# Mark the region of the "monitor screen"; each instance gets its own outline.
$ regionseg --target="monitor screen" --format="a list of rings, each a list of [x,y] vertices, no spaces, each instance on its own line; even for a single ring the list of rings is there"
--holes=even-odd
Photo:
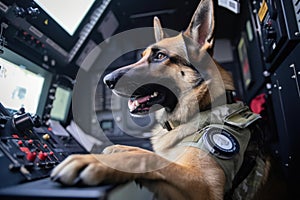
[[[68,34],[72,36],[75,32],[89,10],[92,6],[95,1],[96,0],[63,0],[65,1],[57,0],[34,0],[45,12],[63,28]]]
[[[0,86],[1,84],[0,101],[8,108],[14,110],[18,110],[23,106],[27,112],[36,114],[45,79],[40,75],[27,70],[25,66],[19,66],[0,57]]]
[[[50,87],[52,79],[52,74],[41,67],[35,64],[21,56],[10,50],[5,48],[3,53],[0,57],[0,102],[7,108],[13,111],[16,111],[23,107],[27,113],[42,115],[46,104],[48,91]]]
[[[51,118],[52,119],[60,121],[64,123],[67,119],[70,107],[72,96],[72,90],[70,89],[59,86],[58,86],[55,93],[55,99],[53,103],[53,107],[50,114]]]

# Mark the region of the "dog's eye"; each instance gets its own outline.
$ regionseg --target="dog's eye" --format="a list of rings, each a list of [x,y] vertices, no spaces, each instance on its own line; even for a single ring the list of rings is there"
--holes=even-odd
[[[165,59],[166,57],[167,59],[167,55],[161,52],[159,52],[153,57],[153,61],[158,62],[159,62]]]

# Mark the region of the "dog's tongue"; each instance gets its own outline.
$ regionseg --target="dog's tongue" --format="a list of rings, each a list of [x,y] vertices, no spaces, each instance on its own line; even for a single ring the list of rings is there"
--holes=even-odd
[[[148,101],[151,97],[149,94],[148,96],[144,96],[144,97],[137,98],[134,100],[129,100],[128,103],[128,107],[130,111],[132,111],[136,109],[139,105],[144,103]]]

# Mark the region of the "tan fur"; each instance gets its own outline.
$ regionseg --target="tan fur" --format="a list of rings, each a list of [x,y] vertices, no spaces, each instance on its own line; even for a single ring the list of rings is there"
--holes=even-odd
[[[220,67],[208,54],[213,45],[213,30],[214,26],[212,0],[202,0],[198,7],[188,28],[184,33],[174,37],[166,38],[158,19],[154,18],[155,36],[157,42],[146,49],[141,60],[136,63],[121,69],[129,68],[133,69],[130,73],[148,73],[155,77],[165,76],[172,78],[183,95],[179,96],[179,102],[172,113],[162,113],[162,120],[180,121],[180,125],[171,131],[164,130],[160,125],[154,130],[155,134],[152,139],[153,147],[155,152],[148,151],[140,148],[118,145],[107,147],[102,154],[78,155],[70,156],[54,169],[51,175],[53,179],[67,185],[74,185],[78,180],[87,185],[96,185],[102,183],[117,183],[135,180],[155,193],[157,198],[161,200],[212,200],[223,199],[224,193],[225,176],[223,170],[211,156],[197,148],[177,145],[186,137],[195,133],[198,129],[200,122],[193,117],[219,97],[223,95],[226,89],[233,90],[234,88],[231,75]],[[159,67],[149,68],[148,60],[153,46],[157,46],[170,55],[177,55],[187,60],[192,59],[197,63],[202,63],[201,66],[195,66],[200,70],[204,70],[208,75],[204,83],[196,87],[192,87],[197,78],[192,69],[165,61]],[[187,37],[197,41],[196,45],[186,46],[183,37]],[[196,23],[199,13],[206,17],[200,24]],[[179,75],[184,72],[184,76]]]

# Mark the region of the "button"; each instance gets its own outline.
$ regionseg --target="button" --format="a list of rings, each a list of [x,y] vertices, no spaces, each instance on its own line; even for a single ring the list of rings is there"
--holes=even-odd
[[[20,149],[22,152],[29,153],[30,152],[29,148],[25,147],[20,147]]]
[[[49,140],[50,139],[50,135],[48,134],[44,134],[43,137],[44,140]]]
[[[18,138],[20,137],[16,134],[13,134],[12,137],[14,138]]]
[[[33,144],[33,140],[31,139],[26,142],[30,145],[32,145]]]
[[[43,152],[39,152],[38,157],[39,159],[43,161],[47,159],[46,158],[48,157],[48,154]]]
[[[22,146],[23,144],[24,143],[20,140],[17,142],[19,146]]]
[[[33,162],[36,158],[36,154],[37,156],[36,152],[28,152],[26,156],[26,159],[31,162]]]
[[[42,146],[46,149],[49,147],[47,146],[49,145],[45,144]]]

